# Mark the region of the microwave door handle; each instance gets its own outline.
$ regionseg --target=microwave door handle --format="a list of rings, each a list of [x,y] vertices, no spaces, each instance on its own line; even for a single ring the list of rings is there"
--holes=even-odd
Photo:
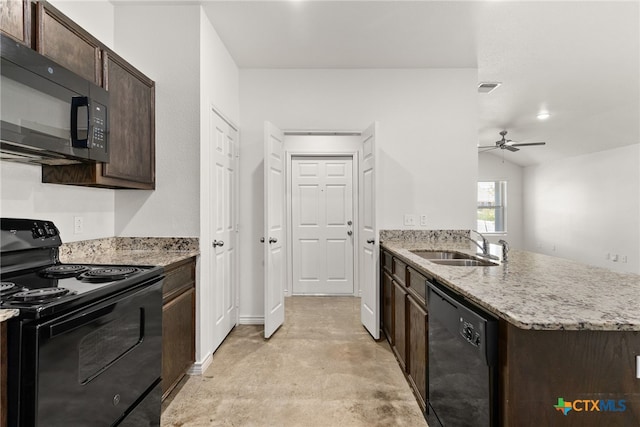
[[[86,137],[82,139],[79,139],[78,134],[78,112],[80,107],[85,107],[88,111],[89,101],[88,97],[84,96],[78,96],[72,97],[71,108],[71,141],[73,147],[82,148],[88,148],[89,120],[89,115],[87,110],[87,121],[86,125],[87,133]]]

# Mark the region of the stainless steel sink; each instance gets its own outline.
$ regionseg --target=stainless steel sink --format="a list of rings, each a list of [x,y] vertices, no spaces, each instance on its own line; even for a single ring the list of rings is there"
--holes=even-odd
[[[473,259],[430,259],[429,261],[439,265],[454,266],[497,266],[498,264],[491,262],[483,260]]]
[[[470,255],[459,252],[453,251],[435,251],[415,250],[411,251],[411,252],[423,258],[431,261],[432,260],[473,260],[474,258]]]

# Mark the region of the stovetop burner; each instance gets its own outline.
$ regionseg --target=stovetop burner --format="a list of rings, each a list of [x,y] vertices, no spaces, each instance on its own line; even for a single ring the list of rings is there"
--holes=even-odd
[[[46,268],[40,271],[39,274],[47,278],[65,278],[72,277],[89,270],[89,267],[83,265],[69,264],[64,264],[60,265],[54,265]]]
[[[9,291],[15,288],[15,283],[9,282],[0,282],[0,293],[4,293]]]
[[[116,267],[98,268],[87,271],[79,275],[78,278],[83,281],[92,282],[97,282],[121,280],[126,278],[139,272],[141,269],[134,267],[128,267]]]
[[[49,288],[43,288],[19,292],[13,295],[11,299],[22,302],[35,302],[46,301],[63,296],[69,293],[68,289],[56,287]]]

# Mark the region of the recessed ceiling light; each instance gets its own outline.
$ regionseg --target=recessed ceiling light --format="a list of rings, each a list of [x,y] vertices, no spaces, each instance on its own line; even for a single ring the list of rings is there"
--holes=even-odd
[[[537,114],[537,118],[540,120],[545,120],[549,118],[550,117],[550,113],[545,111],[543,111]]]
[[[503,83],[499,82],[482,82],[478,84],[478,92],[487,94],[498,88]]]

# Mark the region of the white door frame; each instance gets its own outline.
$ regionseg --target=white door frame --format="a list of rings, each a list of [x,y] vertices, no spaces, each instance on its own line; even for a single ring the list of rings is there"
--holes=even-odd
[[[360,296],[359,277],[359,260],[357,248],[358,236],[358,220],[359,216],[357,191],[358,185],[358,168],[359,162],[358,151],[352,150],[339,152],[337,151],[324,152],[294,151],[285,151],[286,161],[286,201],[285,222],[288,242],[286,262],[287,280],[285,291],[285,296],[290,296],[292,293],[293,277],[293,254],[292,250],[293,246],[292,192],[292,161],[295,156],[297,158],[332,157],[352,158],[352,183],[354,190],[352,194],[354,244],[353,269],[354,291],[353,296]],[[285,139],[287,134],[285,130]]]
[[[211,300],[215,295],[209,285],[214,279],[210,257],[213,250],[211,244],[214,238],[211,228],[210,218],[213,213],[211,205],[212,193],[215,189],[209,188],[210,178],[212,171],[212,166],[209,161],[211,157],[211,152],[209,144],[201,144],[200,157],[201,172],[200,177],[200,250],[198,278],[196,285],[196,359],[197,371],[206,369],[211,360],[211,355],[217,349],[208,347],[213,345],[213,332],[210,328],[213,322],[211,310]],[[235,325],[239,324],[239,263],[237,262],[238,246],[239,241],[238,237],[239,187],[236,182],[233,192],[235,220],[234,244],[236,248],[236,259],[232,285],[235,289],[235,299],[234,303],[236,308]],[[221,111],[222,110],[209,102],[206,117],[207,121],[206,134],[201,133],[202,139],[208,141],[210,127],[208,122],[210,110],[216,114],[237,132],[238,148],[240,144],[240,128]],[[234,167],[239,178],[239,151],[236,151]],[[207,337],[202,336],[204,324],[211,335]]]

